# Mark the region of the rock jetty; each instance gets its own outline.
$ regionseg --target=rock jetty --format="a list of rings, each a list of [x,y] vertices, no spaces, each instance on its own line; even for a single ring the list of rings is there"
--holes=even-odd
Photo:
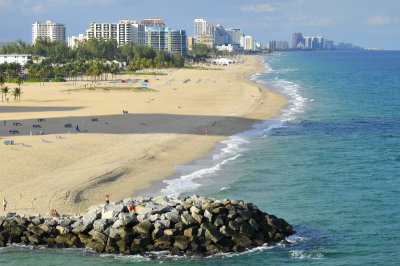
[[[295,233],[292,227],[284,220],[263,212],[258,207],[251,203],[245,203],[240,200],[221,200],[196,196],[188,197],[140,197],[91,207],[85,215],[61,215],[57,217],[34,215],[28,215],[20,216],[13,213],[8,213],[0,219],[0,246],[15,243],[31,245],[42,245],[52,248],[90,248],[99,253],[130,254],[144,254],[149,251],[167,251],[175,255],[190,255],[202,256],[219,253],[232,252],[243,252],[247,248],[276,243]],[[130,214],[127,207],[132,200],[135,206],[135,212]]]

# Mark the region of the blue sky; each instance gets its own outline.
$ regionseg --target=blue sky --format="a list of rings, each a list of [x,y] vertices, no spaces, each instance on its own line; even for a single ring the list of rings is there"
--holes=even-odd
[[[167,25],[176,29],[185,29],[189,35],[193,34],[193,19],[202,17],[212,24],[220,24],[227,28],[231,27],[240,28],[247,34],[252,36],[265,45],[270,40],[283,40],[291,42],[291,33],[296,32],[301,32],[305,35],[310,36],[322,35],[326,38],[336,43],[345,41],[365,47],[376,47],[400,50],[400,0],[283,0],[277,1],[269,0],[139,0],[11,0],[0,0],[0,41],[13,41],[19,38],[27,42],[31,42],[31,25],[36,21],[44,22],[48,19],[65,24],[67,28],[67,36],[84,33],[90,21],[111,22],[117,22],[120,18],[137,19],[154,16],[163,17]]]

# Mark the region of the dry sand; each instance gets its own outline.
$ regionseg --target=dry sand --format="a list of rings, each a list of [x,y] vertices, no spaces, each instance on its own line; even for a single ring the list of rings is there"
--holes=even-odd
[[[55,208],[61,213],[83,213],[89,206],[103,202],[107,193],[112,201],[131,196],[135,190],[148,188],[152,181],[163,179],[172,174],[176,165],[181,165],[203,156],[218,142],[233,134],[250,129],[253,124],[277,115],[279,111],[287,102],[285,98],[245,79],[247,75],[261,71],[262,67],[259,57],[247,56],[244,63],[222,67],[217,70],[170,70],[169,75],[151,76],[120,76],[115,78],[128,78],[149,79],[149,91],[142,92],[123,90],[76,90],[89,82],[48,83],[44,85],[33,83],[23,84],[21,102],[15,102],[9,94],[10,102],[0,102],[0,120],[7,120],[6,125],[0,124],[1,143],[0,148],[0,197],[6,197],[9,203],[7,210],[19,213],[46,213]],[[13,139],[15,144],[11,146],[3,145],[3,140]],[[96,85],[112,86],[108,81],[99,81]],[[42,129],[46,135],[29,135]],[[9,130],[18,130],[20,134],[10,135]],[[38,122],[36,118],[45,118],[46,122]],[[13,126],[13,122],[20,122],[23,126]],[[67,123],[72,123],[72,128],[64,128]],[[76,124],[82,133],[75,133]],[[129,114],[122,114],[122,110],[127,110]],[[31,128],[35,124],[43,128]],[[210,135],[204,135],[207,128]],[[182,83],[186,79],[191,79],[186,83]],[[99,121],[90,121],[95,117]]]

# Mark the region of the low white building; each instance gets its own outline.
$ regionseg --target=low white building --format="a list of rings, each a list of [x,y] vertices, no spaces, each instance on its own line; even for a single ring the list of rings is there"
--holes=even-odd
[[[32,55],[30,54],[1,54],[0,57],[0,64],[7,63],[18,63],[22,66],[26,64],[28,61],[32,60]]]
[[[212,63],[218,65],[228,65],[233,63],[233,61],[226,58],[218,58],[220,59],[213,60]]]

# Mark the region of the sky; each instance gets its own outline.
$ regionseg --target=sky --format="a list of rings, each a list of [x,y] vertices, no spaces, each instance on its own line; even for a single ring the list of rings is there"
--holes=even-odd
[[[166,25],[174,29],[185,29],[188,35],[193,35],[193,23],[195,18],[203,18],[210,24],[220,24],[225,28],[240,28],[248,35],[252,36],[264,45],[270,40],[288,41],[291,46],[291,37],[293,32],[301,32],[305,36],[321,36],[336,43],[343,42],[349,42],[369,49],[374,47],[400,50],[400,0],[251,0],[82,0],[0,0],[0,41],[14,41],[19,38],[30,44],[32,25],[35,21],[44,22],[49,19],[57,23],[66,24],[67,37],[84,33],[89,26],[89,21],[106,22],[117,22],[122,18],[139,20],[143,18],[156,16],[164,18]]]

